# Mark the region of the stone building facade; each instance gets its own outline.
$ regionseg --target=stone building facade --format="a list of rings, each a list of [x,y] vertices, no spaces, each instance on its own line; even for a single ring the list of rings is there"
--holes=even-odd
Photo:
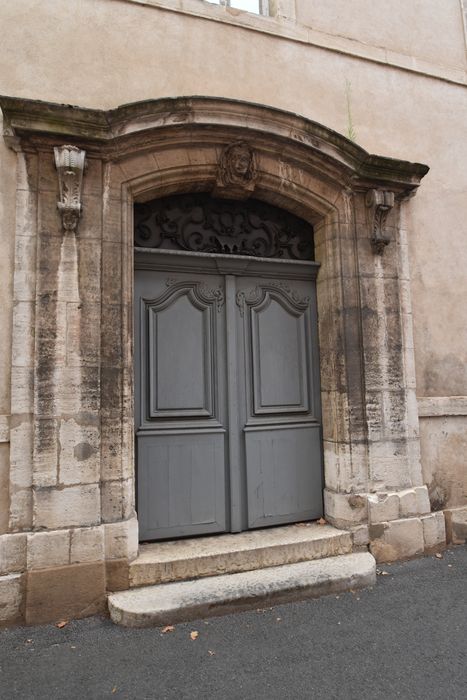
[[[350,531],[355,549],[368,548],[378,562],[431,553],[467,537],[467,307],[463,301],[467,292],[465,236],[467,215],[467,55],[462,3],[458,0],[358,0],[359,13],[345,0],[271,0],[255,14],[201,0],[85,0],[72,9],[60,0],[20,0],[0,9],[5,38],[2,49],[0,194],[2,257],[0,325],[0,621],[33,623],[103,611],[107,592],[131,587],[131,566],[139,552],[134,425],[134,206],[167,197],[203,193],[240,202],[256,200],[293,214],[313,227],[320,385],[324,519],[334,527]],[[225,155],[236,144],[247,150],[252,165],[226,176]]]

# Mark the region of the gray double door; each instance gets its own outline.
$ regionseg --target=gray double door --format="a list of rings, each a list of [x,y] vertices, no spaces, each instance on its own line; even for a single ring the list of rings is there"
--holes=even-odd
[[[315,291],[316,263],[152,250],[136,254],[135,293],[135,397],[137,472],[137,506],[142,541],[223,532],[232,532],[317,518],[322,514],[322,466]]]

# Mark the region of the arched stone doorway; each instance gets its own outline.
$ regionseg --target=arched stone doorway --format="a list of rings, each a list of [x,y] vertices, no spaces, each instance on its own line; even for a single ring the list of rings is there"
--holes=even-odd
[[[35,341],[23,348],[17,367],[13,366],[10,499],[10,531],[84,527],[106,529],[106,559],[127,560],[136,555],[138,538],[134,508],[133,365],[133,204],[181,193],[211,192],[218,196],[255,199],[279,207],[310,222],[314,228],[316,261],[320,263],[317,288],[326,519],[336,526],[361,529],[360,544],[373,540],[385,538],[382,522],[398,520],[396,539],[403,543],[418,516],[430,511],[420,469],[411,330],[411,315],[404,206],[427,171],[427,166],[373,156],[338,134],[304,118],[268,107],[222,99],[193,97],[157,100],[128,105],[106,112],[11,98],[1,98],[8,143],[17,151],[19,164],[14,346],[34,328]],[[241,141],[254,157],[254,178],[240,171],[224,177],[223,153]]]

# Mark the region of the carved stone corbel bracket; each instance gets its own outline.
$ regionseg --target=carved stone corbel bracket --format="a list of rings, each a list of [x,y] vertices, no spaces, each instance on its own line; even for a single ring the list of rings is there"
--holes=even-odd
[[[213,191],[213,196],[228,199],[246,199],[252,194],[255,188],[257,177],[257,169],[256,156],[254,151],[245,141],[237,141],[224,148],[219,161],[215,187]]]
[[[62,223],[64,232],[77,232],[77,228],[82,209],[81,198],[82,181],[85,167],[85,158],[86,152],[73,145],[65,145],[54,148],[55,165],[57,170],[59,183],[60,197],[57,205],[62,217]]]
[[[390,239],[387,235],[385,230],[388,213],[393,208],[395,199],[393,192],[381,190],[371,189],[366,193],[365,203],[368,209],[369,221],[372,231],[371,243],[375,252],[381,255],[386,247],[389,243]]]

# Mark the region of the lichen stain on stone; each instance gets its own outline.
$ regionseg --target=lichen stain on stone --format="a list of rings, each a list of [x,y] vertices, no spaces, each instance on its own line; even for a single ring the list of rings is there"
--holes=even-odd
[[[90,458],[97,451],[95,447],[86,442],[82,442],[75,445],[74,450],[74,456],[77,461],[83,461]]]
[[[379,524],[376,524],[370,525],[369,530],[369,535],[371,540],[381,539],[384,535],[384,533],[386,528],[383,523]]]
[[[432,481],[428,488],[431,510],[435,512],[443,510],[449,500],[447,490],[443,484],[439,483],[436,476],[435,476]]]
[[[353,494],[355,495],[350,496],[348,500],[349,500],[349,504],[351,508],[356,509],[360,509],[365,507],[366,505],[366,500],[363,496],[357,495]]]

